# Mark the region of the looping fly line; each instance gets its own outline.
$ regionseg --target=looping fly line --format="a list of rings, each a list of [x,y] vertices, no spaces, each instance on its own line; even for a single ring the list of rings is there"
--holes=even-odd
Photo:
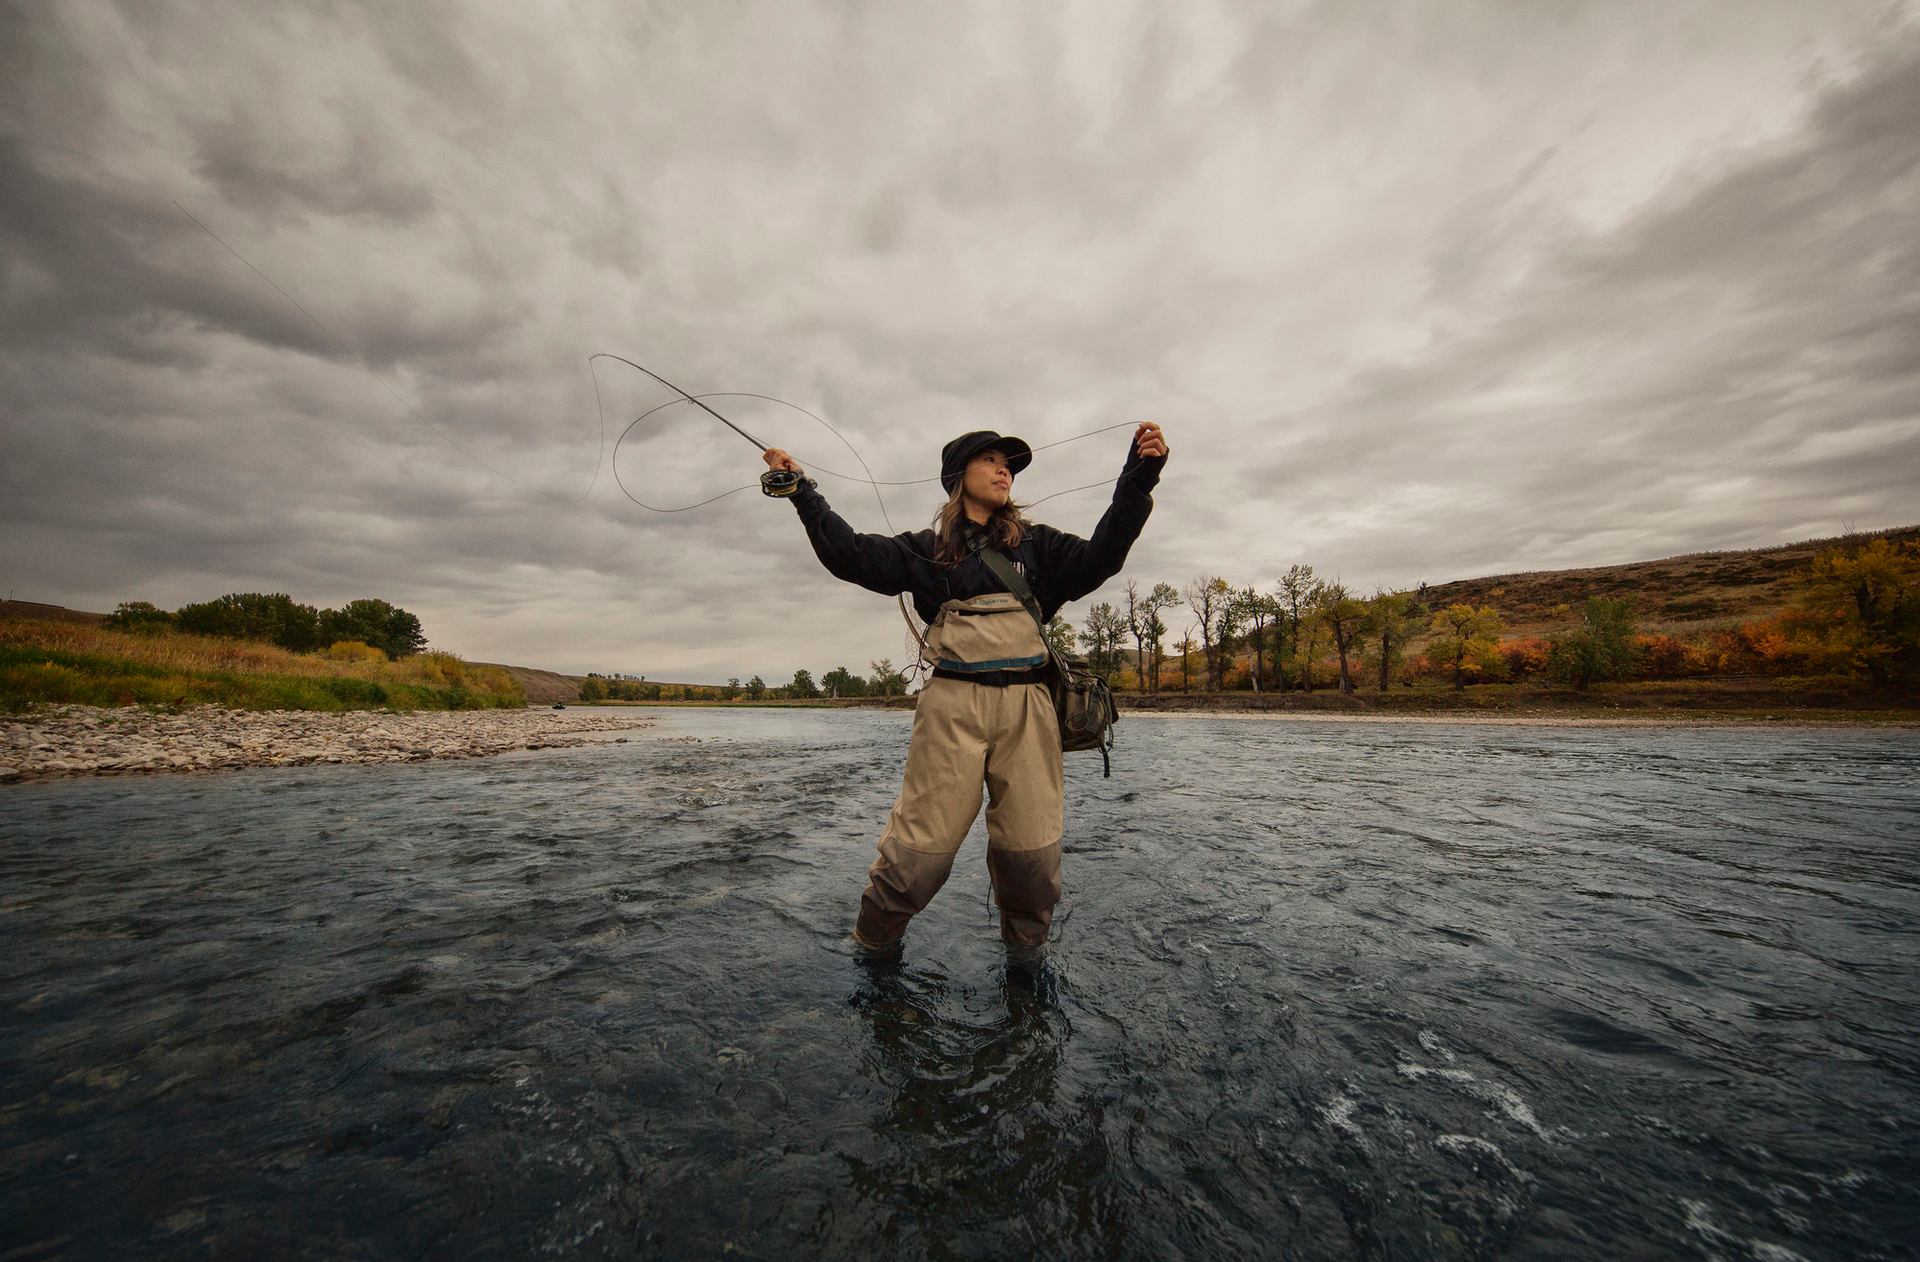
[[[665,514],[691,511],[744,491],[758,490],[757,484],[741,485],[687,505],[664,507],[649,503],[636,496],[620,476],[618,458],[621,446],[643,422],[665,410],[688,403],[701,409],[760,447],[761,442],[706,404],[707,399],[743,398],[756,399],[787,407],[814,421],[838,439],[865,471],[865,476],[836,471],[817,464],[807,465],[808,471],[873,487],[876,501],[890,531],[898,533],[878,488],[915,486],[939,483],[939,476],[905,480],[882,480],[872,477],[872,471],[851,441],[827,420],[799,405],[772,395],[743,391],[689,394],[645,368],[622,356],[603,352],[588,356],[603,432],[605,427],[604,405],[594,361],[608,358],[636,369],[681,395],[634,417],[614,440],[610,463],[616,485],[630,501],[648,511]],[[1116,430],[1133,428],[1133,422],[1122,422],[1030,448],[1035,453]],[[1057,491],[1022,506],[1028,509],[1056,497],[1112,484],[1113,478]],[[1131,471],[1140,462],[1130,459],[1121,476]]]

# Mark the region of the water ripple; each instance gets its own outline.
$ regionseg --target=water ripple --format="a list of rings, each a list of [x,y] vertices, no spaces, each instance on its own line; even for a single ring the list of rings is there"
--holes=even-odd
[[[1409,1257],[1913,1258],[1920,1220],[1909,1190],[1919,1161],[1920,755],[1908,733],[1471,728],[1196,719],[1128,723],[1114,781],[1070,769],[1067,886],[1050,973],[1009,977],[997,943],[978,830],[897,967],[857,959],[845,938],[863,872],[898,784],[909,716],[891,713],[669,711],[646,739],[456,763],[18,786],[0,793],[0,944],[5,948],[1,1208],[20,1256],[389,1255],[742,1256]]]

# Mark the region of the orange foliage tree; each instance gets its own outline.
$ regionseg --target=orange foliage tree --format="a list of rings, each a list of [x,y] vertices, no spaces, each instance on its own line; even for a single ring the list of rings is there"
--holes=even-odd
[[[1545,667],[1550,647],[1546,640],[1538,637],[1525,637],[1505,641],[1500,644],[1498,654],[1505,667],[1506,673],[1511,679],[1518,681],[1537,674]]]
[[[1854,670],[1866,672],[1876,687],[1884,688],[1920,675],[1920,543],[1911,542],[1898,546],[1882,537],[1861,545],[1831,549],[1818,555],[1800,586],[1794,608],[1800,622],[1824,654]]]
[[[1437,612],[1431,617],[1430,628],[1435,638],[1427,646],[1427,656],[1444,663],[1450,668],[1454,688],[1464,687],[1467,664],[1491,657],[1496,650],[1503,623],[1497,612],[1489,606],[1476,607],[1460,602]]]

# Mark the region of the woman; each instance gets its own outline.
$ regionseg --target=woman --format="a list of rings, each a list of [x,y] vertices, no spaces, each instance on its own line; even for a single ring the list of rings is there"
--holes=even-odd
[[[1013,480],[1033,459],[1027,443],[986,430],[964,434],[943,448],[941,482],[949,497],[930,529],[890,537],[854,532],[805,476],[792,498],[818,558],[832,575],[886,596],[908,592],[928,628],[926,657],[934,673],[919,695],[902,789],[877,849],[854,927],[855,942],[870,951],[890,951],[901,941],[910,917],[925,908],[948,876],[986,788],[989,872],[1008,948],[1031,960],[1043,949],[1061,889],[1060,840],[1063,828],[1063,767],[1058,721],[1045,680],[1046,644],[1033,617],[978,554],[996,548],[1025,578],[1045,620],[1119,572],[1153,505],[1150,496],[1169,452],[1159,425],[1139,424],[1111,504],[1089,540],[1028,521],[1010,497]],[[785,451],[770,448],[762,456],[771,469],[805,473]]]

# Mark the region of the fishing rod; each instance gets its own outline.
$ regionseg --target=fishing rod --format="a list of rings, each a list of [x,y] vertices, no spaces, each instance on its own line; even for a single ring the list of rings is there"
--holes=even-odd
[[[602,352],[589,356],[589,363],[596,359],[607,358],[623,363],[647,376],[701,409],[754,445],[756,450],[763,453],[771,449],[771,445],[762,442],[706,403],[701,397],[690,394],[658,374],[620,355]],[[763,494],[778,498],[791,497],[797,490],[801,480],[800,475],[789,470],[768,470],[760,479]],[[616,479],[618,442],[616,445]]]

